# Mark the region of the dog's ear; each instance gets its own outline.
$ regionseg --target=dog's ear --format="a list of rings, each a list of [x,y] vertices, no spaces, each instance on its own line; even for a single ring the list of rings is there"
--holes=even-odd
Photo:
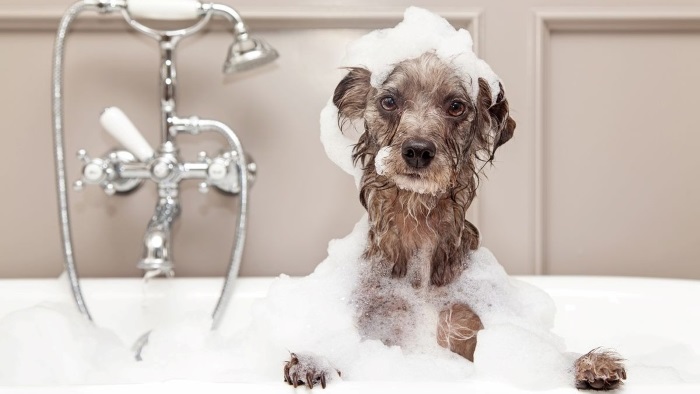
[[[370,71],[366,69],[358,67],[352,67],[347,74],[336,87],[333,97],[333,102],[339,110],[339,117],[343,117],[349,119],[359,118],[363,116],[367,101],[367,97],[370,91]]]
[[[499,83],[499,93],[494,104],[491,98],[491,91],[488,82],[479,77],[479,94],[478,99],[479,111],[481,111],[484,117],[489,117],[485,125],[487,136],[485,136],[487,141],[492,141],[489,147],[489,153],[491,161],[498,147],[499,147],[512,138],[517,123],[509,116],[509,106],[502,84]]]

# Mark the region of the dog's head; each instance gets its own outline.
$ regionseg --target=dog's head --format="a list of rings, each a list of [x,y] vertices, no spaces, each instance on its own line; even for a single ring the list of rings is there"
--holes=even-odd
[[[339,122],[343,123],[347,120],[363,120],[365,129],[353,151],[353,159],[363,165],[365,177],[371,177],[385,184],[416,193],[437,195],[467,191],[469,202],[473,197],[478,181],[478,173],[485,163],[491,161],[497,148],[509,140],[513,135],[515,123],[509,115],[508,105],[502,87],[494,103],[489,85],[485,80],[478,78],[478,95],[475,100],[470,98],[468,84],[453,67],[429,51],[417,58],[399,62],[380,87],[370,85],[371,73],[363,68],[350,68],[348,73],[336,87],[333,100],[339,111]]]

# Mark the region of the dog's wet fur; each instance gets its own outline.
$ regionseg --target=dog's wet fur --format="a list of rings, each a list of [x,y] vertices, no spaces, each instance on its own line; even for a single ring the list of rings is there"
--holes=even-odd
[[[353,160],[364,168],[360,186],[360,201],[367,211],[370,225],[364,257],[370,268],[363,272],[354,294],[358,327],[363,338],[381,340],[388,345],[401,345],[410,334],[399,324],[391,324],[412,314],[409,302],[391,290],[402,282],[432,294],[440,294],[441,288],[451,283],[464,271],[469,252],[479,246],[479,232],[464,216],[476,195],[481,169],[492,160],[497,149],[512,137],[516,124],[509,114],[509,106],[501,85],[494,101],[489,84],[481,78],[467,82],[448,64],[429,51],[420,57],[399,62],[379,88],[370,84],[371,73],[363,68],[351,68],[335,89],[333,101],[339,110],[339,124],[360,120],[364,121],[364,130],[353,150]],[[438,344],[472,361],[477,343],[477,332],[484,328],[481,320],[468,305],[442,298],[437,306],[439,311],[437,333]],[[607,390],[617,388],[626,377],[621,357],[613,352],[594,350],[579,358],[574,365],[575,386],[580,389]],[[312,387],[319,381],[325,387],[327,374],[336,372],[304,368],[304,376],[290,375],[290,370],[300,369],[298,355],[285,364],[285,381],[295,385],[302,384]],[[375,158],[380,150],[389,147],[390,153],[383,159],[381,175],[377,174]],[[469,97],[470,83],[479,87],[475,101]]]

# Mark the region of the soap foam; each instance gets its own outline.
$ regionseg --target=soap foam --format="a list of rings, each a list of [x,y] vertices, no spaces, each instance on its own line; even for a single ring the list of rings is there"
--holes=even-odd
[[[96,327],[83,318],[71,305],[47,303],[11,313],[0,319],[0,384],[29,384],[34,385],[60,383],[69,384],[86,383],[102,379],[111,362],[121,362],[133,357],[113,333]]]
[[[379,175],[383,175],[386,170],[386,165],[387,165],[385,161],[391,153],[391,146],[386,146],[378,151],[374,161],[375,165],[376,173]]]
[[[433,52],[458,72],[468,88],[470,97],[475,100],[479,91],[477,78],[484,78],[490,86],[493,103],[500,91],[499,78],[485,62],[477,57],[473,50],[473,39],[466,29],[456,29],[445,19],[422,8],[410,7],[405,11],[403,21],[393,28],[382,29],[373,31],[353,42],[348,46],[346,55],[340,63],[345,67],[364,67],[371,72],[371,86],[380,87],[386,80],[396,64],[404,60],[416,58],[427,52]]]
[[[550,332],[554,310],[552,300],[541,290],[509,277],[488,249],[482,248],[470,254],[468,268],[458,280],[445,287],[449,298],[457,302],[467,302],[481,318],[485,328],[479,332],[474,364],[438,346],[435,337],[435,316],[445,296],[413,298],[413,307],[421,307],[415,319],[402,324],[416,328],[415,341],[401,346],[387,346],[375,339],[361,338],[354,320],[353,291],[368,263],[362,259],[369,224],[365,215],[347,237],[329,242],[328,256],[311,275],[303,278],[280,277],[273,282],[267,297],[255,302],[251,325],[241,331],[210,331],[211,318],[205,310],[154,328],[142,353],[143,361],[135,362],[131,349],[111,332],[89,323],[69,304],[46,304],[12,313],[0,319],[0,385],[99,384],[161,381],[173,379],[187,379],[216,382],[281,382],[284,362],[290,359],[290,352],[317,354],[342,372],[342,381],[462,381],[469,379],[504,382],[523,388],[543,389],[572,386],[571,366],[577,355],[566,352],[564,341]],[[629,387],[639,384],[700,382],[700,376],[692,371],[700,359],[691,349],[670,343],[651,354],[644,355],[644,342],[623,345],[630,376],[636,376]],[[405,296],[420,291],[396,280],[396,293]]]

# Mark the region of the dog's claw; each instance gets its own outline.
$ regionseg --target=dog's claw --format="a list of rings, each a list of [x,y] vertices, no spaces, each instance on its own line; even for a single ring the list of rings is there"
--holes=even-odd
[[[291,385],[291,379],[289,374],[290,372],[291,362],[286,362],[288,363],[285,363],[283,376],[286,383],[290,383]]]
[[[314,385],[314,380],[313,373],[312,371],[308,371],[306,375],[306,384],[309,389],[312,389]]]

